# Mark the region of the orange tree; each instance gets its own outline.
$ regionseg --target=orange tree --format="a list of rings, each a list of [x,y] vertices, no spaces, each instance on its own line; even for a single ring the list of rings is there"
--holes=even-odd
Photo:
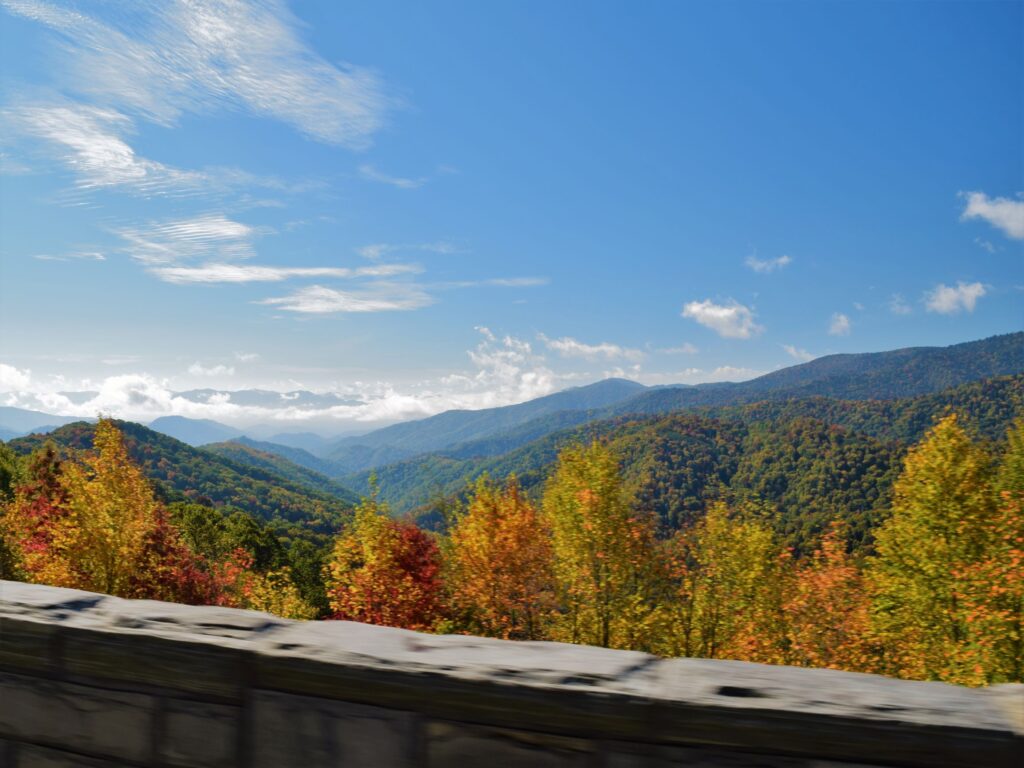
[[[814,554],[794,564],[786,580],[783,602],[787,640],[787,663],[800,666],[820,667],[858,671],[871,671],[875,663],[875,649],[870,640],[869,601],[862,572],[847,550],[845,525],[836,522],[827,530]]]
[[[431,536],[411,523],[392,520],[387,513],[387,507],[378,501],[375,493],[356,509],[353,519],[339,535],[325,569],[325,581],[333,618],[421,630],[430,630],[441,619],[443,602],[439,547]]]
[[[457,516],[445,544],[446,580],[455,628],[478,634],[513,639],[541,639],[551,617],[553,606],[552,548],[547,523],[522,492],[514,477],[509,478],[503,489],[484,476],[478,480],[465,512]]]

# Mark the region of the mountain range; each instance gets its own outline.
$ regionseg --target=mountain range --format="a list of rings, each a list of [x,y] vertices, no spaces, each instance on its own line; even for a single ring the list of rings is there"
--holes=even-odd
[[[620,454],[628,483],[669,528],[685,524],[712,498],[753,498],[773,506],[780,531],[797,547],[834,515],[847,519],[856,536],[864,538],[888,503],[887,492],[906,447],[920,438],[939,415],[954,409],[976,435],[997,442],[1013,420],[1024,413],[1024,332],[941,348],[913,348],[881,353],[830,356],[741,383],[653,388],[614,378],[507,407],[445,413],[322,444],[316,453],[297,446],[252,439],[237,429],[213,421],[164,416],[148,426],[121,422],[133,454],[167,500],[194,500],[214,506],[239,508],[265,519],[280,519],[320,528],[333,526],[377,476],[381,496],[398,513],[416,513],[424,524],[436,524],[438,504],[461,494],[467,483],[484,472],[500,478],[514,472],[529,492],[538,492],[559,450],[567,444],[597,437],[607,439]],[[25,454],[49,439],[69,450],[90,445],[92,424],[37,412],[0,408],[0,425],[22,428],[63,423],[51,432],[10,440],[14,450]]]
[[[1024,373],[1024,331],[946,347],[917,347],[877,353],[832,355],[777,371],[746,382],[682,386],[650,387],[619,379],[609,379],[511,406],[470,411],[457,410],[380,429],[361,436],[343,438],[326,449],[297,453],[266,440],[259,447],[338,479],[438,451],[452,458],[495,456],[572,426],[623,415],[655,415],[696,408],[721,407],[764,401],[784,401],[818,396],[847,400],[884,400],[924,395],[982,379]]]

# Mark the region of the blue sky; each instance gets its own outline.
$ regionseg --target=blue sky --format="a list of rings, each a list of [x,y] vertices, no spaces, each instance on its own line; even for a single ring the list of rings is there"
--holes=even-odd
[[[0,327],[0,402],[65,413],[105,411],[140,419],[172,412],[238,421],[272,418],[366,424],[453,408],[499,405],[617,374],[655,385],[745,378],[823,354],[953,343],[1021,329],[1024,279],[1024,4],[1017,2],[581,2],[232,2],[139,4],[109,0],[77,4],[0,0]],[[269,414],[174,395],[189,388],[248,389],[335,391],[360,402],[320,412]],[[59,391],[97,392],[75,403]]]

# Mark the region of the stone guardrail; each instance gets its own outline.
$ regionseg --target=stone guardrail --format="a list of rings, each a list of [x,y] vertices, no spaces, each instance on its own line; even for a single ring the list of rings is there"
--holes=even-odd
[[[661,659],[640,653],[545,642],[512,642],[464,636],[438,636],[347,622],[294,622],[251,611],[119,599],[93,593],[0,581],[0,766],[66,768],[115,766],[194,767],[436,766],[636,768],[861,768],[885,766],[1024,767],[1024,685],[975,690],[938,683],[898,681],[870,675],[695,659]]]

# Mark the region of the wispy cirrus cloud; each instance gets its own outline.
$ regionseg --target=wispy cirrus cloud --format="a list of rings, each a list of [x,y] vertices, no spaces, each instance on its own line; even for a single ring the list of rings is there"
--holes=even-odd
[[[131,111],[159,124],[173,124],[183,112],[204,113],[228,107],[283,121],[314,140],[361,149],[381,126],[396,102],[387,96],[378,76],[366,69],[329,63],[307,46],[298,33],[299,23],[281,2],[224,0],[214,3],[174,2],[132,5],[129,13],[111,14],[104,21],[66,4],[24,0],[0,0],[10,12],[42,23],[64,38],[64,61],[58,66],[68,88],[114,108]]]
[[[753,310],[733,300],[723,304],[718,304],[708,299],[703,301],[692,301],[686,304],[681,313],[683,317],[691,319],[726,338],[749,339],[765,330],[755,322]]]
[[[1002,197],[991,198],[983,192],[968,192],[961,195],[966,199],[966,204],[961,216],[961,220],[981,219],[1000,230],[1008,237],[1015,239],[1024,239],[1024,199],[1014,199]]]
[[[580,358],[590,360],[604,359],[611,360],[615,359],[640,360],[644,358],[644,354],[641,350],[624,347],[613,343],[603,342],[596,344],[587,344],[571,337],[550,338],[543,334],[538,334],[538,339],[549,349],[556,352],[563,357],[572,358]]]
[[[979,299],[985,296],[987,292],[986,286],[979,282],[967,283],[961,281],[955,286],[949,286],[940,283],[930,291],[926,292],[924,300],[927,311],[940,314],[956,314],[962,311],[969,313],[973,312]]]
[[[35,104],[10,107],[0,111],[0,119],[10,135],[35,138],[55,149],[59,160],[75,177],[76,186],[81,189],[126,188],[142,194],[184,193],[198,190],[211,180],[203,173],[181,170],[138,156],[124,138],[134,127],[131,118],[115,110],[67,102],[59,104]]]
[[[226,260],[248,259],[255,254],[253,240],[259,233],[258,228],[227,218],[223,213],[206,213],[194,217],[147,224],[142,226],[122,228],[115,232],[127,243],[124,250],[133,258],[148,265],[172,265],[199,258],[215,257]]]
[[[409,264],[384,264],[357,268],[335,267],[284,267],[260,265],[217,263],[209,263],[194,267],[176,266],[154,267],[150,271],[165,282],[180,284],[194,284],[278,282],[294,278],[315,278],[326,277],[347,279],[354,278],[377,278],[421,272],[421,267]]]
[[[746,258],[744,263],[755,272],[765,274],[784,268],[793,262],[792,256],[784,255],[774,258],[764,259],[760,259],[755,255],[751,255]]]
[[[355,250],[359,255],[370,260],[377,260],[389,254],[399,252],[418,251],[442,254],[451,254],[460,252],[454,244],[443,241],[431,243],[398,244],[394,243],[374,243],[359,247]]]
[[[319,285],[303,287],[286,296],[263,299],[255,303],[277,307],[285,311],[303,314],[369,313],[388,311],[407,311],[422,308],[434,303],[434,299],[418,285],[399,283],[372,283],[362,288],[353,290],[342,290]]]
[[[361,164],[358,169],[361,177],[367,180],[385,184],[401,189],[416,189],[422,187],[429,179],[425,177],[409,178],[390,175],[380,171],[374,166],[370,164]]]
[[[87,251],[79,250],[61,254],[35,254],[32,258],[43,261],[106,261],[105,255],[98,251]]]

